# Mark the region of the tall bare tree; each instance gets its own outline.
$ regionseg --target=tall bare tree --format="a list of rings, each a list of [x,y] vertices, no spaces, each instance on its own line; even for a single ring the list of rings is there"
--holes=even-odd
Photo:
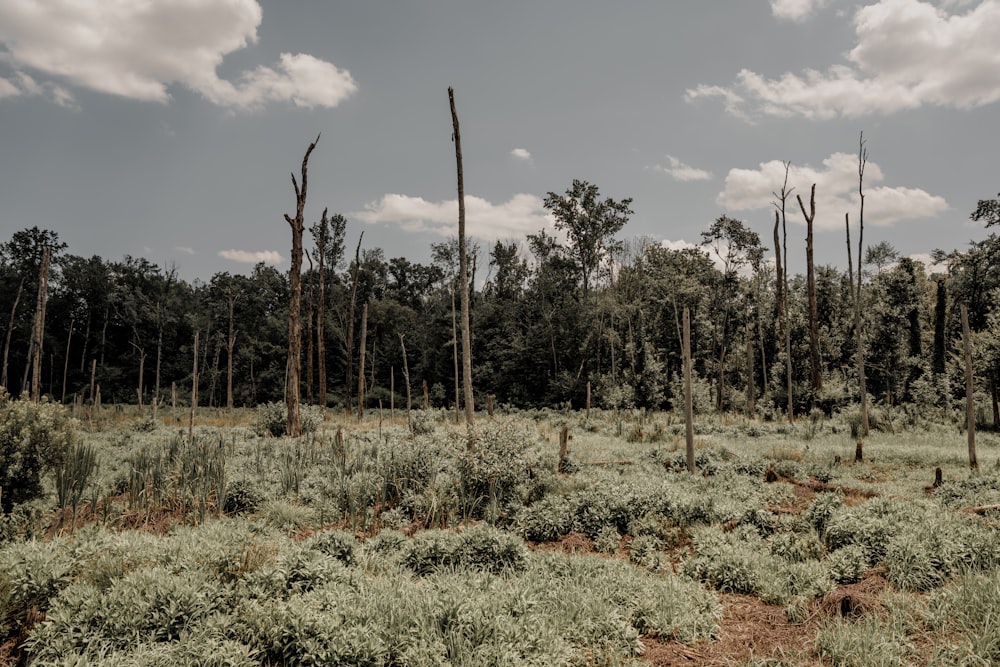
[[[46,244],[43,248],[39,273],[35,320],[32,343],[33,350],[31,391],[30,396],[33,401],[40,401],[41,368],[46,309],[47,305],[49,272],[51,255],[51,248]]]
[[[358,239],[352,273],[352,283],[347,321],[346,344],[346,392],[345,409],[348,416],[352,411],[352,396],[351,387],[354,380],[353,371],[353,338],[356,302],[360,268],[360,249],[363,237],[363,230]]]
[[[807,267],[807,294],[809,313],[810,367],[810,380],[814,401],[819,397],[822,391],[822,375],[820,367],[819,346],[818,311],[815,272],[813,254],[814,249],[813,240],[813,224],[816,213],[815,200],[815,183],[811,187],[809,213],[807,213],[801,196],[796,195],[801,210],[807,225],[806,249]]]
[[[320,135],[307,148],[301,166],[301,188],[293,172],[291,178],[296,197],[296,213],[294,218],[287,214],[283,215],[291,228],[292,234],[291,264],[289,278],[290,293],[288,322],[289,328],[286,399],[287,411],[286,434],[292,437],[298,437],[301,433],[300,403],[301,347],[301,294],[302,236],[304,228],[304,212],[307,196],[307,168],[309,157],[319,141]]]
[[[455,104],[453,88],[449,87],[448,92],[453,128],[453,137],[457,167],[457,183],[459,212],[458,229],[459,259],[459,283],[461,310],[463,380],[466,421],[467,427],[472,427],[474,422],[474,400],[472,380],[471,336],[470,327],[467,248],[466,243],[464,188],[460,127]]]
[[[2,373],[0,377],[0,385],[8,389],[8,364],[10,344],[15,321],[16,313],[24,287],[24,280],[22,277],[13,304],[9,321],[5,336],[5,341],[3,354]]]
[[[690,313],[688,306],[683,307],[683,326],[682,341],[685,409],[686,462],[690,473],[695,474],[695,456],[693,422],[692,362],[691,353]]]
[[[975,408],[973,374],[972,346],[967,307],[963,302],[960,306],[963,340],[963,352],[965,371],[967,438],[969,461],[970,467],[974,472],[978,471],[975,434],[976,430],[975,417]]]
[[[857,265],[857,280],[855,285],[854,322],[856,341],[856,362],[859,386],[860,416],[861,421],[860,430],[862,436],[867,436],[870,428],[868,409],[865,368],[865,357],[862,332],[861,303],[862,281],[862,263],[864,211],[864,201],[863,180],[867,159],[867,150],[862,132],[859,139],[858,166],[859,222],[859,231]],[[856,460],[862,460],[862,442],[859,438],[856,450]]]
[[[787,247],[787,224],[786,207],[787,199],[795,188],[788,188],[788,176],[791,162],[784,162],[785,172],[783,184],[779,192],[771,192],[777,201],[773,202],[776,208],[774,236],[775,240],[776,268],[778,273],[779,315],[779,331],[782,335],[784,345],[786,376],[787,406],[787,415],[790,423],[794,422],[793,370],[792,366],[790,325],[788,309],[788,289],[787,268],[788,264]],[[778,229],[779,213],[782,233],[781,243],[779,247]]]

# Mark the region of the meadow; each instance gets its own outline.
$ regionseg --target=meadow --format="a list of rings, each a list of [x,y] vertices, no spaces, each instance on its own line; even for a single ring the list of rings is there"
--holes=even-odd
[[[979,473],[972,475],[958,418],[879,410],[861,462],[854,462],[857,422],[851,415],[804,417],[794,424],[705,415],[696,421],[696,474],[685,469],[683,421],[675,413],[499,410],[493,418],[480,413],[471,437],[447,411],[416,411],[411,430],[402,414],[368,413],[362,423],[332,411],[305,410],[306,435],[295,440],[277,436],[281,405],[248,411],[202,410],[190,432],[186,415],[162,413],[156,421],[129,408],[77,413],[76,443],[58,475],[46,476],[44,497],[17,506],[0,521],[0,664],[153,666],[348,665],[988,665],[1000,662],[1000,438],[988,432],[978,435]],[[568,457],[559,465],[560,436],[568,435]]]

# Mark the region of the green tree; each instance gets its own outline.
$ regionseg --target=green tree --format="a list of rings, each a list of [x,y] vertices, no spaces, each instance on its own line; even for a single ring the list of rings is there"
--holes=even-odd
[[[604,260],[622,244],[613,237],[625,226],[633,212],[630,206],[633,199],[629,198],[618,201],[608,198],[601,199],[598,187],[587,182],[574,179],[570,187],[562,196],[550,191],[543,204],[554,216],[556,229],[565,233],[567,237],[569,255],[572,259],[581,281],[583,298],[589,297],[593,277]]]

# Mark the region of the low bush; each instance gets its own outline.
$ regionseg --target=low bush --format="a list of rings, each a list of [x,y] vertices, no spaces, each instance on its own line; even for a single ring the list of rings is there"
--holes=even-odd
[[[0,511],[7,514],[18,504],[42,497],[45,493],[42,484],[43,476],[57,469],[66,457],[76,438],[76,425],[64,408],[46,401],[36,402],[25,399],[12,399],[4,389],[0,388],[0,500]]]

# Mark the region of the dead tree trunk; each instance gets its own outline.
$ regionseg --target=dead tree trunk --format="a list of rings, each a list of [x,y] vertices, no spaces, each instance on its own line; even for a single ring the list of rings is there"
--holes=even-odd
[[[813,224],[816,213],[815,202],[815,184],[812,184],[810,196],[810,209],[808,214],[801,198],[797,194],[797,200],[807,225],[806,249],[807,267],[807,294],[809,313],[810,369],[810,379],[814,404],[822,391],[822,375],[820,367],[819,347],[818,312],[815,272],[813,256]]]
[[[789,319],[787,269],[788,264],[787,249],[787,226],[786,203],[794,188],[788,189],[788,175],[790,167],[790,162],[784,162],[785,174],[783,184],[778,193],[772,193],[780,203],[774,202],[777,209],[774,234],[776,257],[783,255],[777,263],[780,299],[779,306],[780,330],[783,334],[785,358],[787,404],[786,408],[789,422],[794,424],[793,370],[792,365],[790,323]],[[778,231],[779,211],[782,234],[781,242],[779,246]]]
[[[199,337],[199,331],[196,330],[194,335],[193,354],[192,388],[191,393],[191,400],[189,420],[189,442],[193,443],[193,427],[196,409],[198,402],[198,359]]]
[[[405,345],[404,336],[401,332],[399,335],[403,360],[403,373],[406,386],[407,408],[407,423],[409,431],[413,436],[412,411],[411,386],[408,368],[408,363]]]
[[[455,299],[455,288],[454,284],[451,292],[452,312],[452,327],[453,338],[452,342],[453,350],[454,376],[454,401],[455,423],[458,424],[460,420],[461,410],[460,383],[460,374],[458,337],[457,314]]]
[[[39,274],[38,292],[33,339],[33,349],[34,353],[32,364],[31,398],[34,402],[40,400],[41,368],[43,342],[47,301],[49,270],[51,251],[46,245],[43,249]]]
[[[361,334],[360,338],[359,355],[358,390],[358,412],[359,422],[363,420],[365,404],[365,361],[367,330],[368,308],[368,304],[364,303],[362,310]]]
[[[306,350],[306,399],[308,404],[314,405],[315,401],[313,380],[315,371],[314,361],[315,357],[314,336],[314,296],[315,296],[312,259],[309,253],[304,253],[310,268],[306,274],[305,290]]]
[[[854,319],[856,339],[856,360],[859,388],[861,431],[861,436],[867,436],[870,430],[865,371],[865,360],[862,331],[861,304],[861,297],[863,277],[862,257],[863,245],[863,220],[864,204],[863,181],[864,172],[867,160],[867,152],[862,134],[859,143],[859,160],[858,165],[860,207],[859,212],[859,232],[857,266],[857,281],[855,287],[855,314]],[[859,441],[857,459],[860,460],[861,446]]]
[[[755,393],[754,350],[754,343],[751,324],[748,322],[746,326],[746,360],[747,382],[747,393],[746,397],[747,405],[747,414],[749,419],[755,419]]]
[[[327,404],[327,388],[325,338],[325,267],[326,245],[329,226],[326,207],[321,218],[321,232],[317,240],[318,268],[318,288],[316,312],[316,338],[318,362],[318,397],[320,405],[325,412]]]
[[[236,295],[231,287],[227,290],[228,332],[226,341],[227,353],[227,411],[232,412],[234,406],[233,393],[233,379],[234,349],[237,333],[235,329],[234,314]]]
[[[304,212],[307,195],[307,166],[310,155],[319,141],[319,134],[315,141],[310,144],[305,153],[301,167],[301,189],[293,172],[291,178],[296,197],[296,213],[294,219],[287,214],[283,215],[291,228],[292,236],[290,279],[288,364],[288,384],[286,392],[287,418],[286,433],[293,438],[301,435],[300,404],[301,348],[301,290],[302,236],[304,228]]]
[[[967,307],[963,302],[960,307],[963,337],[963,347],[965,371],[967,436],[970,468],[974,471],[978,471],[978,465],[976,453],[975,425],[975,407],[973,373],[972,346]]]
[[[474,421],[474,398],[472,380],[472,368],[468,273],[468,262],[466,242],[464,188],[460,131],[453,90],[450,86],[448,92],[452,119],[457,169],[457,183],[459,212],[458,229],[459,257],[460,264],[459,281],[461,310],[463,378],[466,421],[467,427],[472,428]]]
[[[67,340],[64,362],[64,370],[62,382],[62,388],[61,403],[65,404],[66,399],[68,372],[71,340],[74,332],[75,321],[71,319]]]
[[[8,381],[8,364],[10,344],[18,305],[23,292],[24,282],[22,277],[19,285],[12,308],[6,333],[3,356],[2,377],[0,377],[0,384],[9,390]]]
[[[689,310],[686,305],[683,310],[683,340],[682,340],[684,372],[686,458],[688,468],[692,475],[695,471],[695,461],[693,417],[692,368],[691,354],[690,315]]]
[[[356,249],[347,322],[346,343],[346,394],[345,407],[347,415],[351,415],[352,407],[352,397],[351,386],[354,379],[353,372],[353,345],[354,317],[360,268],[360,249],[363,237],[363,230],[359,237]]]

